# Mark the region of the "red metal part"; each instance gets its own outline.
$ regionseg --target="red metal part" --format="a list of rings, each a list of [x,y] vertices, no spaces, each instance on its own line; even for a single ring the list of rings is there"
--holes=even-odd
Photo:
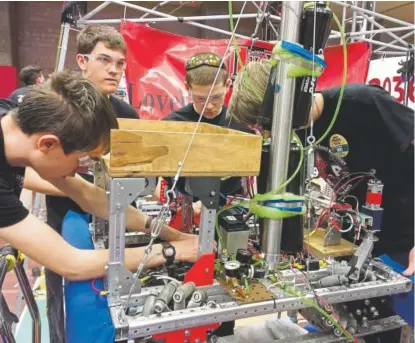
[[[153,335],[152,338],[155,340],[161,340],[165,343],[185,343],[183,342],[192,343],[205,343],[207,340],[207,332],[211,330],[215,330],[219,325],[217,322],[216,324],[212,324],[184,330],[165,333],[157,335]]]
[[[183,225],[182,220],[183,212],[182,214],[182,209],[183,208],[179,207],[176,214],[173,216],[169,226],[176,229],[181,230]],[[193,219],[193,223],[197,226],[201,225],[200,224],[200,214],[194,214]]]
[[[164,343],[204,343],[207,339],[207,331],[214,330],[219,327],[219,323],[212,324],[189,329],[165,333],[157,335],[153,335],[152,339],[162,339]],[[184,282],[194,282],[198,286],[204,286],[213,284],[214,269],[215,253],[202,255],[190,270],[185,274]]]
[[[382,193],[367,192],[366,201],[366,205],[375,205],[380,206],[382,203]]]
[[[193,266],[185,275],[184,282],[194,282],[197,287],[202,286],[213,285],[214,272],[215,256],[214,252],[209,254],[202,255],[199,259]]]
[[[168,184],[167,180],[162,179],[160,185],[160,203],[165,204],[167,202],[166,193]]]

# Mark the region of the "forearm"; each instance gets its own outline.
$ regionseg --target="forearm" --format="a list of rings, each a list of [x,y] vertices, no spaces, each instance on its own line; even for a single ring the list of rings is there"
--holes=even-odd
[[[104,189],[102,189],[84,180],[78,175],[76,177],[54,182],[55,186],[60,189],[70,197],[85,211],[95,216],[109,220],[109,205],[108,198]],[[130,229],[150,234],[151,230],[144,228],[148,217],[132,206],[128,206],[126,213],[126,226]],[[164,225],[159,236],[162,239],[168,241],[173,241],[180,240],[184,235],[180,232],[173,229],[166,225]]]
[[[76,275],[74,275],[69,279],[76,280],[84,280],[98,278],[105,276],[105,269],[109,262],[109,250],[79,250],[79,258],[82,262]],[[143,259],[145,254],[145,247],[125,249],[125,259],[124,264],[127,269],[133,272],[135,272]],[[162,246],[158,244],[159,245],[153,245],[150,255],[144,267],[147,268],[153,268],[166,262],[162,254]]]

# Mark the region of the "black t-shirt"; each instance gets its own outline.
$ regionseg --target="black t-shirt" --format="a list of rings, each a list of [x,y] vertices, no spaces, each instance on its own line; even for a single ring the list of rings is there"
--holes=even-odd
[[[29,86],[25,87],[19,88],[15,90],[10,94],[9,99],[17,103],[21,103],[23,99],[23,97],[34,87],[32,86]]]
[[[0,228],[7,227],[18,223],[27,217],[29,212],[23,205],[19,199],[23,186],[25,168],[21,167],[12,167],[6,159],[5,152],[3,130],[1,126],[1,120],[8,111],[18,106],[17,104],[7,99],[0,99]]]
[[[61,224],[64,217],[69,210],[80,213],[85,213],[74,201],[66,197],[64,197],[46,196],[48,224],[60,233],[61,229]],[[139,119],[137,112],[126,102],[121,100],[114,96],[110,96],[110,101],[113,109],[117,117],[118,118],[135,119]],[[93,175],[80,174],[83,178],[92,183],[93,181]]]
[[[193,103],[190,103],[185,106],[177,111],[173,112],[167,117],[163,120],[173,121],[198,122],[200,115],[194,110]],[[247,128],[239,124],[233,122],[229,120],[226,116],[227,107],[223,106],[221,111],[219,115],[212,119],[208,119],[202,116],[201,122],[214,125],[233,129],[248,132]],[[242,188],[241,179],[240,177],[230,177],[222,180],[220,190],[223,196],[232,195],[236,194],[240,192]],[[178,184],[179,189],[183,192],[183,179]]]
[[[337,119],[331,131],[320,145],[331,149],[339,148],[347,156],[342,157],[351,173],[356,172],[368,172],[372,169],[376,169],[376,177],[381,180],[384,185],[382,206],[384,210],[381,232],[378,233],[379,240],[375,247],[374,254],[405,252],[410,250],[414,245],[414,148],[412,142],[414,138],[414,110],[399,103],[380,87],[360,84],[346,86],[342,103]],[[317,139],[323,135],[330,123],[336,108],[341,88],[333,88],[322,92],[324,99],[324,108],[320,118],[316,122],[314,128],[314,134]],[[364,181],[350,193],[357,197],[361,207],[365,202],[368,182]]]

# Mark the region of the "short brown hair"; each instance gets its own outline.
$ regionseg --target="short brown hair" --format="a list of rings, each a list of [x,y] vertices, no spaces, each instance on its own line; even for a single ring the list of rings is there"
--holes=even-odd
[[[77,151],[89,152],[102,144],[107,152],[110,139],[110,130],[118,127],[117,120],[108,98],[104,95],[90,82],[81,76],[66,71],[54,74],[44,85],[36,86],[25,95],[18,109],[13,110],[14,117],[20,129],[27,135],[44,132],[56,135],[60,140],[64,153],[68,154]]]
[[[255,61],[247,63],[244,67],[238,74],[233,85],[232,95],[228,106],[227,117],[230,118],[236,122],[246,124],[256,124],[260,113],[262,103],[268,83],[271,70],[271,63],[267,60],[263,60],[261,61]]]
[[[35,85],[38,78],[42,76],[42,70],[40,67],[33,65],[28,65],[21,70],[19,76],[20,80],[27,86],[31,85]]]
[[[86,27],[78,34],[77,43],[77,54],[90,54],[99,42],[103,42],[108,49],[115,50],[121,50],[125,55],[127,51],[127,48],[124,40],[121,34],[114,28],[110,26],[97,24],[91,24]]]
[[[186,71],[186,81],[189,86],[194,85],[211,85],[214,83],[216,75],[218,72],[218,67],[214,66],[206,65],[201,65],[201,66]],[[216,80],[216,83],[226,84],[228,78],[228,74],[226,70],[221,68],[219,71],[219,74]],[[189,60],[199,58],[202,60],[207,59],[211,55],[215,55],[221,62],[222,58],[217,55],[212,53],[200,53],[191,57]]]

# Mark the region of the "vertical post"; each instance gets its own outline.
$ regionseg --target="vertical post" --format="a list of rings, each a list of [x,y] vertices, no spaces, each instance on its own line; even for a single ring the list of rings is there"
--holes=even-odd
[[[202,205],[201,215],[201,219],[199,237],[199,251],[198,255],[199,259],[202,255],[212,253],[214,249],[214,241],[216,210],[214,209],[205,207],[205,205]]]
[[[352,33],[356,32],[356,28],[357,14],[356,10],[353,10],[352,15],[351,34]],[[356,39],[352,36],[351,38],[351,42],[354,42],[355,40]],[[359,1],[356,1],[356,6],[358,6]]]
[[[27,306],[32,319],[32,343],[41,343],[41,324],[39,310],[35,299],[28,279],[24,269],[24,265],[22,261],[18,261],[16,264],[15,269],[16,276],[18,280],[20,286]]]
[[[105,241],[108,237],[108,223],[105,219],[93,216],[92,220],[93,234],[93,241],[95,248],[105,249]],[[105,167],[104,162],[101,160],[95,163],[94,170],[94,184],[99,187],[105,190],[106,188],[106,182]]]
[[[126,214],[129,204],[142,194],[146,186],[146,180],[142,178],[135,179],[133,178],[111,178],[109,184],[109,239],[108,243],[109,249],[109,260],[107,274],[107,282],[109,294],[108,299],[110,305],[120,305],[120,296],[128,294],[131,286],[133,283],[132,273],[124,267],[125,253],[125,242]],[[136,289],[140,290],[140,284],[136,284]]]
[[[63,32],[61,41],[59,42],[60,46],[58,48],[58,55],[59,57],[58,62],[56,68],[56,72],[61,72],[64,68],[65,59],[66,55],[69,37],[70,25],[69,23],[65,23],[63,26]]]
[[[278,66],[273,112],[272,137],[272,142],[270,152],[270,167],[268,185],[268,189],[275,189],[286,180],[288,167],[291,137],[296,79],[287,77],[288,64],[281,62]],[[281,24],[281,31],[280,36],[282,40],[298,43],[303,3],[295,1],[283,1]],[[267,261],[271,269],[274,269],[279,259],[281,243],[282,226],[283,220],[266,220],[264,224],[263,242],[262,247]]]

